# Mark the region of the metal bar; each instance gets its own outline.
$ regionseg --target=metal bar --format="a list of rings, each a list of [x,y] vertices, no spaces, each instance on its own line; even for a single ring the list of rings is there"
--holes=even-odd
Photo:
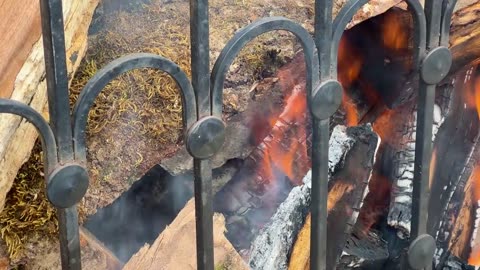
[[[457,2],[457,0],[444,0],[443,5],[443,9],[441,23],[442,23],[441,27],[440,40],[440,45],[448,47],[451,21],[453,13],[454,10]]]
[[[435,95],[435,85],[428,85],[421,80],[419,89],[417,119],[417,123],[414,173],[412,203],[412,211],[411,236],[413,240],[420,235],[427,232],[428,207],[430,190],[429,185],[429,171],[432,147],[432,142],[433,110]],[[425,11],[427,26],[427,49],[432,49],[439,46],[441,21],[442,0],[428,0],[425,4]]]
[[[69,101],[68,83],[64,31],[62,0],[40,0],[45,63],[47,86],[49,105],[50,123],[57,142],[58,152],[58,158],[60,163],[65,163],[73,160],[73,145]],[[78,221],[78,215],[76,206],[68,208],[64,209],[57,208],[57,212],[59,223],[59,235],[62,269],[81,270],[81,257],[79,240]]]
[[[79,224],[77,208],[74,206],[69,208],[63,209],[57,209],[57,213],[59,224],[59,233],[60,249],[62,265],[62,269],[75,270],[81,270],[81,254],[80,245],[78,224]]]
[[[209,74],[210,70],[209,55],[209,25],[208,0],[190,0],[190,25],[191,47],[191,59],[192,81],[194,88],[197,101],[197,112],[199,118],[210,115],[211,114],[210,95],[210,78]]]
[[[426,233],[426,228],[428,209],[429,191],[429,170],[431,155],[433,112],[435,93],[435,86],[421,83],[419,91],[418,102],[417,121],[414,174],[412,198],[412,206],[411,239],[415,239],[419,235]]]
[[[316,0],[315,3],[314,37],[318,52],[318,58],[320,66],[320,80],[326,79],[330,77],[330,72],[331,68],[330,65],[331,59],[330,55],[331,47],[332,25],[332,0]],[[333,64],[336,66],[336,63]]]
[[[442,15],[442,6],[443,0],[425,0],[425,13],[427,25],[427,50],[429,50],[439,46]]]
[[[327,245],[327,220],[328,174],[328,155],[329,133],[329,119],[324,120],[320,120],[313,118],[312,151],[312,166],[311,215],[312,219],[310,243],[311,248],[310,255],[310,268],[314,270],[323,270],[327,269],[326,261]],[[316,0],[315,5],[314,38],[318,53],[320,82],[330,78],[332,69],[331,64],[331,56],[332,16],[332,0]],[[336,63],[334,65],[336,69]]]
[[[312,142],[312,178],[311,201],[311,216],[312,220],[311,235],[311,247],[310,264],[312,270],[323,270],[327,269],[326,261],[327,245],[327,208],[328,186],[328,155],[329,133],[329,119],[323,120],[317,120],[313,120]]]
[[[42,23],[43,42],[44,48],[46,74],[50,120],[52,128],[57,140],[58,152],[60,162],[73,159],[72,133],[71,126],[69,100],[65,45],[62,4],[62,0],[40,0]]]
[[[212,200],[212,172],[210,164],[210,160],[204,160],[194,159],[194,169],[195,173],[194,177],[195,187],[195,200],[196,224],[197,270],[210,270],[214,269],[213,256],[213,220],[212,215],[213,211]]]
[[[41,140],[42,144],[43,155],[43,159],[45,163],[45,175],[48,175],[54,168],[57,164],[57,155],[56,150],[57,148],[54,135],[50,127],[43,117],[36,111],[31,107],[25,104],[18,101],[7,99],[0,99],[0,114],[5,113],[13,114],[18,115],[22,117],[30,123],[35,126]]]
[[[209,25],[208,0],[190,0],[190,25],[191,47],[191,59],[192,81],[197,103],[197,115],[198,119],[211,115],[210,91],[209,34]],[[195,197],[196,221],[196,233],[197,269],[204,270],[212,270],[214,266],[213,263],[213,217],[212,194],[212,172],[209,160],[202,160],[195,158],[194,161]]]

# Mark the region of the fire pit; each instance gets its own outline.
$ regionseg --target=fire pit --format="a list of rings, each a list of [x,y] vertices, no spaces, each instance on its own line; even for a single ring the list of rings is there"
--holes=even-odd
[[[426,0],[424,8],[418,0],[406,0],[406,7],[397,7],[350,30],[345,29],[354,16],[368,1],[354,0],[345,3],[333,21],[332,15],[333,1],[315,1],[315,27],[313,36],[301,25],[282,17],[262,18],[237,31],[223,49],[210,72],[208,1],[190,1],[191,61],[191,81],[176,63],[154,54],[143,53],[128,55],[115,60],[97,72],[84,88],[70,114],[61,0],[42,0],[42,23],[49,102],[50,124],[32,108],[15,100],[0,99],[0,112],[20,115],[36,127],[42,140],[48,198],[58,211],[62,265],[63,269],[81,269],[79,226],[76,205],[84,196],[88,187],[86,132],[88,114],[96,98],[107,84],[120,75],[133,69],[150,68],[164,71],[174,79],[181,91],[185,148],[152,169],[116,202],[89,219],[85,226],[125,263],[146,242],[152,242],[168,223],[176,224],[184,230],[184,236],[196,231],[196,268],[214,270],[214,252],[218,243],[213,230],[224,219],[228,249],[246,262],[240,266],[256,269],[408,269],[463,269],[479,261],[478,215],[480,156],[480,73],[477,65],[465,66],[465,57],[456,57],[448,47],[451,19],[457,1]],[[259,95],[244,114],[234,119],[223,119],[224,84],[229,67],[244,46],[260,34],[279,30],[295,34],[302,48],[290,62],[282,67],[267,81],[270,89],[277,88],[279,95]],[[116,236],[124,232],[123,227],[132,224],[145,228],[152,226],[149,231],[129,231],[131,238],[120,244]],[[195,212],[195,227],[190,230],[175,217],[188,218],[187,209]],[[250,90],[254,96],[263,90],[257,85]],[[187,202],[193,195],[195,207]],[[146,267],[160,267],[153,261]],[[116,222],[118,215],[123,215],[121,222]],[[167,239],[170,231],[161,233]],[[158,238],[154,245],[162,246]]]

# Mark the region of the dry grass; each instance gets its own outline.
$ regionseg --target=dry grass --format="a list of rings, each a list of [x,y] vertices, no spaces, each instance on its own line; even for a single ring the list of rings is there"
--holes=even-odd
[[[23,254],[24,246],[28,239],[34,235],[53,236],[58,231],[58,223],[55,208],[47,201],[45,190],[45,183],[43,175],[43,166],[41,148],[40,143],[37,143],[29,160],[21,168],[6,199],[5,209],[0,213],[0,234],[6,245],[8,254],[12,260],[19,259]]]

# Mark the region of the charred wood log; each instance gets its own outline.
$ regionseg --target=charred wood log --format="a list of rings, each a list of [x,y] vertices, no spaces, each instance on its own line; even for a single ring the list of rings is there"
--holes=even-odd
[[[331,177],[329,183],[329,191],[327,207],[328,211],[328,217],[327,228],[329,232],[327,242],[329,246],[327,252],[327,268],[333,268],[338,261],[345,245],[347,236],[350,235],[351,229],[357,218],[372,171],[375,154],[378,148],[379,141],[377,136],[368,125],[346,129],[346,133],[351,137],[354,143],[348,152],[343,155],[341,160],[331,173]],[[310,247],[309,243],[310,231],[310,222],[308,218],[296,241],[290,258],[289,269],[309,269],[309,255]],[[334,138],[337,127],[332,134],[332,139]]]
[[[269,220],[280,203],[284,201],[291,189],[300,182],[309,169],[310,163],[307,151],[309,143],[308,142],[306,101],[304,87],[296,86],[287,100],[284,110],[276,120],[270,132],[244,162],[244,164],[233,178],[217,194],[214,199],[214,210],[226,215],[228,232],[227,236],[238,250],[249,250],[253,238],[258,232]]]
[[[399,233],[403,234],[404,237],[408,237],[410,232],[411,209],[413,185],[413,177],[415,153],[416,114],[416,105],[411,104],[405,107],[410,109],[410,117],[403,115],[404,110],[394,110],[391,121],[396,121],[397,131],[397,136],[393,136],[398,139],[399,145],[391,148],[392,159],[387,156],[382,157],[392,161],[393,173],[391,176],[393,180],[393,184],[390,208],[388,219],[388,224],[400,230]],[[442,109],[437,105],[434,106],[434,124],[432,132],[432,141],[434,140],[438,131],[440,124],[444,121],[442,117]]]
[[[461,204],[465,198],[458,197],[454,199],[452,195],[459,191],[463,194],[462,187],[466,184],[460,184],[461,178],[469,164],[476,157],[472,155],[473,151],[477,145],[480,134],[480,123],[476,109],[465,105],[469,102],[469,94],[471,87],[475,82],[476,78],[475,74],[471,74],[472,69],[468,69],[458,75],[455,80],[454,89],[452,92],[453,100],[453,107],[439,131],[434,147],[434,155],[437,156],[432,177],[429,210],[428,230],[439,239],[446,238],[440,234],[439,229],[444,218],[450,218],[445,216],[448,207],[458,208],[453,204]],[[440,157],[449,157],[447,158],[438,158]]]
[[[452,19],[452,24],[450,28],[450,46],[454,60],[451,69],[450,74],[455,74],[455,72],[470,64],[477,61],[480,57],[480,20],[479,16],[480,10],[480,2],[476,1],[474,3],[455,12],[455,13]],[[457,5],[461,4],[461,0]]]
[[[303,179],[303,185],[293,188],[286,199],[280,206],[270,221],[255,239],[252,245],[249,265],[253,269],[287,269],[288,263],[288,256],[292,248],[296,235],[303,225],[310,203],[311,175],[311,170]],[[331,153],[329,163],[330,172],[333,172],[354,145],[356,140],[349,136],[345,127],[337,126],[333,132],[330,142],[330,151]]]

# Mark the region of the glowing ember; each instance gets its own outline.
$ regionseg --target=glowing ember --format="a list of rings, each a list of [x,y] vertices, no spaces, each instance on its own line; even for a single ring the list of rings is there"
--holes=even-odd
[[[403,26],[399,21],[400,19],[398,13],[389,13],[389,16],[386,16],[383,25],[382,33],[383,41],[385,47],[390,49],[394,49],[396,50],[406,48],[408,41],[408,36],[406,31],[404,31]]]
[[[474,169],[471,176],[470,177],[472,181],[473,179],[473,201],[474,199],[473,205],[477,207],[478,209],[478,202],[480,199],[480,164],[478,164]],[[476,239],[476,244],[472,245],[472,250],[469,257],[468,261],[469,265],[480,266],[480,246],[479,239]]]
[[[432,153],[432,157],[430,162],[429,175],[429,187],[431,188],[435,170],[437,161],[437,148],[435,148]]]
[[[385,110],[376,120],[373,124],[373,128],[374,130],[379,136],[383,142],[389,143],[393,144],[398,143],[396,136],[395,130],[395,125],[397,124],[394,118],[395,118],[395,114],[393,110]]]
[[[347,39],[343,37],[340,42],[338,54],[338,78],[342,85],[344,89],[350,88],[353,82],[358,79],[363,63],[363,59],[360,53],[349,43]],[[358,124],[358,120],[357,107],[346,93],[343,94],[342,104],[344,111],[345,109],[347,126],[354,126]]]
[[[480,118],[480,75],[477,75],[472,81],[470,76],[467,77],[467,81],[465,83],[465,103],[468,108],[473,108],[477,110],[479,118]],[[467,72],[467,75],[474,73],[472,74],[478,73],[478,66],[474,68],[473,68]]]
[[[480,78],[478,77],[476,78],[475,87],[475,103],[479,118],[480,118]]]
[[[337,203],[342,197],[343,195],[348,193],[353,189],[353,185],[350,183],[345,183],[339,180],[337,180],[337,181],[328,194],[327,206],[327,210],[330,211]]]

